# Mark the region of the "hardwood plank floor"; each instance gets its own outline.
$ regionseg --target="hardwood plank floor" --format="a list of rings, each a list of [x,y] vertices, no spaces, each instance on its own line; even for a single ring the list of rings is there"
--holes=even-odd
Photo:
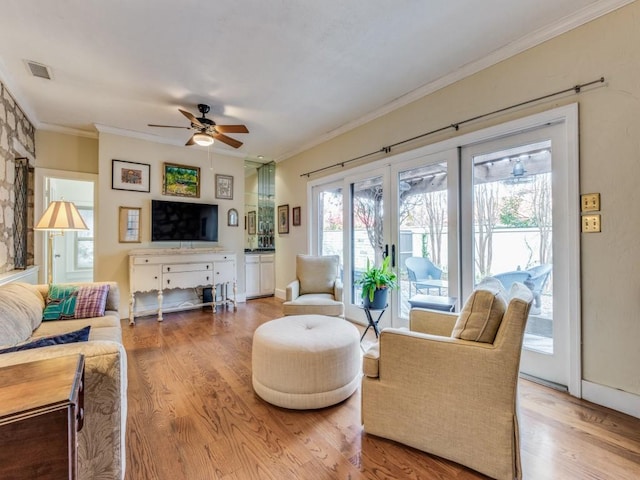
[[[212,316],[210,310],[167,314],[161,324],[152,317],[139,318],[135,327],[129,327],[123,319],[123,336],[128,355],[128,377],[127,480],[155,480],[346,479],[480,479],[485,477],[464,467],[393,442],[362,433],[360,422],[360,391],[337,406],[311,411],[292,411],[270,405],[255,395],[251,385],[251,344],[256,326],[281,315],[281,302],[273,297],[240,304],[237,312],[225,311]],[[572,397],[521,379],[519,393],[524,479],[640,479],[640,420]],[[371,329],[364,342],[375,341]]]

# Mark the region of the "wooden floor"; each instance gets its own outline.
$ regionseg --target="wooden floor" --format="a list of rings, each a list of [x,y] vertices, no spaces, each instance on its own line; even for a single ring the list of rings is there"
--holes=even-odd
[[[270,297],[240,304],[237,312],[219,312],[214,318],[209,310],[166,314],[163,324],[150,317],[138,319],[135,327],[124,326],[124,341],[128,354],[128,377],[127,480],[286,479],[477,479],[485,477],[458,465],[390,441],[364,434],[360,424],[360,392],[341,404],[316,411],[292,411],[272,406],[256,396],[251,388],[251,345],[253,332],[258,325],[281,315],[281,302]],[[640,479],[640,420],[571,397],[521,379],[519,394],[523,467],[525,479]]]

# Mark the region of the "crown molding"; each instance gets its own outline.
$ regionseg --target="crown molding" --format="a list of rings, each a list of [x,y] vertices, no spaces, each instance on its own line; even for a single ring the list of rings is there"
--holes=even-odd
[[[151,142],[171,145],[179,147],[185,147],[184,143],[176,140],[170,139],[153,134],[130,130],[122,129],[115,127],[99,124],[93,124],[99,133],[105,133],[132,138],[143,140]],[[212,147],[211,152],[223,155],[245,159],[246,154],[245,153]],[[193,145],[188,148],[196,148],[205,150],[208,148],[195,145]]]
[[[478,60],[464,65],[455,71],[420,87],[353,121],[347,123],[279,157],[274,161],[279,162],[299,154],[325,142],[385,115],[465,78],[567,32],[634,2],[636,0],[603,0],[595,2],[572,14],[543,27],[514,41]]]
[[[47,123],[42,122],[40,125],[39,130],[55,132],[69,135],[82,137],[94,139],[98,139],[98,132],[92,131],[83,130]]]

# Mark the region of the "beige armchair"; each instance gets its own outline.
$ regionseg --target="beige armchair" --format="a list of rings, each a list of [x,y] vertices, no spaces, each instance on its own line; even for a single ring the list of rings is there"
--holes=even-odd
[[[500,300],[500,294],[470,297],[460,315],[413,308],[410,313],[410,329],[384,329],[377,344],[365,354],[362,387],[362,421],[366,432],[393,440],[453,461],[497,479],[511,480],[522,478],[520,460],[518,422],[516,402],[519,367],[524,330],[533,297],[529,289],[520,283],[512,288],[508,304],[505,296]],[[488,306],[491,312],[480,313],[471,310]],[[497,331],[490,332],[492,321]]]
[[[286,300],[283,305],[283,311],[284,315],[318,314],[332,316],[343,316],[343,288],[339,273],[339,255],[325,256],[296,255],[296,279],[289,284],[286,289]]]

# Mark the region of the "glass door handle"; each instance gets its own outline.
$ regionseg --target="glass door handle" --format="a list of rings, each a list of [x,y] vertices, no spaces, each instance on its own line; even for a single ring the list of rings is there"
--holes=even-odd
[[[391,250],[391,265],[394,269],[396,265],[395,256],[396,256],[395,252],[396,248],[395,249],[395,244],[393,244]]]

